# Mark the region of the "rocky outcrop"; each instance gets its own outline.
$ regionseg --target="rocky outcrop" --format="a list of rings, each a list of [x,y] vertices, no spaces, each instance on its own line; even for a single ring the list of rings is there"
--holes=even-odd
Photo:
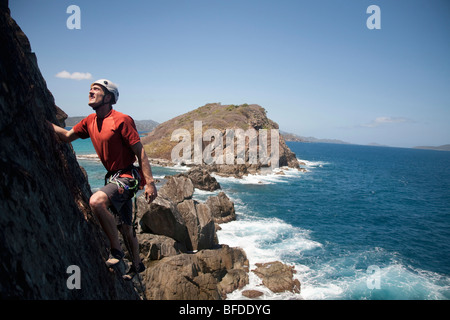
[[[219,224],[226,223],[231,221],[236,220],[236,215],[234,207],[234,204],[228,197],[224,192],[220,192],[217,196],[211,196],[206,200],[206,204],[210,209],[212,216],[215,222]]]
[[[248,298],[253,299],[257,298],[263,295],[264,293],[258,290],[243,290],[242,293],[242,295]]]
[[[140,248],[140,256],[144,263],[148,264],[152,261],[157,260],[187,252],[187,249],[182,242],[177,242],[176,240],[166,236],[162,236],[148,233],[140,233],[142,234],[137,234],[137,236]]]
[[[190,240],[187,228],[184,221],[175,204],[171,201],[159,195],[150,205],[148,205],[143,195],[137,198],[139,223],[143,232],[166,236],[171,238],[183,244],[188,250],[192,250],[192,244]]]
[[[197,188],[201,190],[210,191],[214,191],[221,188],[220,185],[214,177],[210,173],[206,167],[202,167],[198,166],[200,167],[195,167],[191,169],[186,173],[182,173],[175,176],[183,176],[187,177],[192,181],[194,188]]]
[[[211,248],[217,243],[214,221],[212,217],[211,212],[208,206],[195,200],[185,200],[177,205],[177,209],[183,217],[187,227],[192,246],[192,250],[199,250]]]
[[[195,254],[183,254],[165,258],[156,262],[144,272],[144,281],[150,285],[146,285],[146,295],[148,299],[179,300],[218,300],[226,298],[226,294],[243,287],[248,283],[248,261],[244,252],[238,248],[231,248],[225,245],[223,245],[215,249],[203,250]]]
[[[193,195],[194,191],[194,185],[191,179],[184,175],[179,175],[175,176],[168,176],[167,181],[163,187],[158,192],[159,196],[165,199],[171,200],[174,204],[178,204],[182,202],[187,199],[191,199]]]
[[[216,233],[215,224],[225,223],[236,219],[234,205],[223,191],[216,196],[210,196],[204,204],[192,199],[194,192],[194,185],[191,179],[191,172],[195,172],[192,176],[196,176],[199,168],[190,171],[186,174],[179,174],[166,177],[167,181],[158,192],[158,197],[149,205],[145,200],[144,195],[138,196],[138,216],[140,220],[140,224],[142,232],[166,236],[176,240],[188,251],[207,249],[212,247],[218,243]],[[218,182],[212,177],[204,179],[206,181],[206,190]],[[199,183],[198,180],[195,184],[200,187],[204,187],[205,183]]]
[[[252,270],[257,276],[261,278],[264,286],[265,286],[273,292],[277,293],[287,291],[295,293],[300,293],[300,283],[298,279],[294,279],[292,275],[296,273],[294,267],[286,265],[279,261],[273,261],[275,262],[261,263],[256,263],[256,269]]]
[[[240,177],[248,174],[263,173],[271,171],[271,165],[266,161],[261,161],[260,152],[257,164],[249,160],[249,142],[247,138],[244,148],[243,165],[237,159],[237,147],[235,141],[233,149],[227,145],[226,136],[227,130],[233,131],[240,129],[246,131],[253,128],[256,133],[257,149],[262,150],[259,140],[260,130],[267,129],[267,155],[272,151],[271,129],[279,130],[278,124],[268,118],[265,109],[256,104],[230,105],[222,105],[218,103],[211,103],[174,118],[159,125],[142,140],[147,153],[154,158],[166,159],[168,161],[172,160],[172,152],[179,142],[172,139],[172,134],[177,130],[182,129],[191,140],[186,143],[190,145],[191,154],[186,162],[193,162],[197,165],[203,165],[204,158],[201,164],[195,160],[195,151],[194,142],[197,133],[194,127],[194,121],[201,121],[202,127],[200,134],[200,157],[212,142],[206,141],[202,138],[207,129],[218,131],[223,139],[222,143],[224,156],[222,164],[216,162],[207,164],[208,170],[219,174]],[[296,156],[286,144],[283,137],[279,135],[278,143],[279,151],[279,167],[286,166],[299,169],[299,165]],[[226,153],[233,156],[233,161],[226,161]]]
[[[160,188],[157,198],[149,205],[145,200],[143,195],[138,198],[138,210],[140,218],[140,224],[143,231],[159,235],[167,236],[176,240],[190,251],[210,248],[217,244],[217,238],[215,232],[214,221],[208,206],[191,199],[194,191],[192,180],[182,175],[170,176],[164,186]]]
[[[248,262],[245,252],[239,248],[231,248],[226,245],[219,245],[215,230],[215,225],[220,219],[225,220],[228,214],[234,213],[234,205],[224,193],[220,192],[218,196],[212,196],[204,203],[192,199],[194,188],[189,174],[179,174],[174,176],[168,176],[166,182],[159,190],[158,197],[152,204],[148,205],[142,195],[138,200],[138,210],[141,228],[143,233],[137,234],[140,244],[140,255],[147,267],[144,277],[146,288],[145,295],[150,299],[178,299],[189,300],[206,299],[211,300],[224,299],[227,294],[246,285],[248,281]]]
[[[90,188],[70,146],[58,142],[53,132],[48,126],[47,121],[63,125],[66,114],[57,107],[40,72],[35,55],[26,36],[11,17],[6,1],[0,0],[0,186],[0,224],[2,228],[0,235],[0,299],[138,299],[132,284],[123,281],[121,276],[108,270],[104,264],[108,244],[97,222],[89,208]],[[80,289],[67,286],[73,272],[74,277],[80,276]],[[79,273],[75,274],[71,266],[77,266]]]

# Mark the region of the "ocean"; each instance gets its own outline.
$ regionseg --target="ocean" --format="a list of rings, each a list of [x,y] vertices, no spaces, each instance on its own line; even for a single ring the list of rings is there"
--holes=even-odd
[[[261,281],[253,272],[249,272],[250,282],[243,290],[254,289],[264,292],[262,299],[353,300],[450,300],[450,152],[399,148],[313,143],[287,142],[290,148],[304,164],[306,172],[290,169],[268,176],[248,176],[243,179],[216,177],[225,193],[234,201],[238,220],[222,225],[218,235],[220,243],[242,247],[247,253],[251,271],[256,264],[278,260],[295,267],[295,277],[301,281],[301,293],[274,293],[260,285]],[[87,171],[91,187],[94,191],[103,185],[105,170],[100,162],[85,156],[95,153],[89,140],[78,140],[72,143],[80,163]],[[168,168],[152,166],[155,179],[183,171],[187,168]],[[218,193],[196,190],[194,197],[201,202]],[[228,295],[228,299],[244,299],[241,289]]]

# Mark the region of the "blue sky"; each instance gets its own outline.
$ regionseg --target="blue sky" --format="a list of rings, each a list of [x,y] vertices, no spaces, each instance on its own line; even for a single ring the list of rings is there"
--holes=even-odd
[[[87,105],[90,82],[100,78],[107,78],[119,85],[120,99],[115,108],[139,120],[150,119],[161,122],[211,102],[226,104],[258,104],[266,109],[270,118],[279,124],[281,130],[305,136],[339,139],[354,143],[366,144],[374,142],[393,146],[442,145],[450,142],[450,1],[444,0],[306,0],[164,0],[152,1],[10,0],[11,14],[29,38],[44,77],[59,106],[70,116],[88,115],[93,110]],[[381,12],[381,29],[368,30],[366,22],[371,15],[365,12],[370,5],[377,5]],[[78,5],[81,13],[81,29],[68,29],[66,22],[71,15],[66,12],[69,5]],[[72,79],[58,76],[79,73],[89,79]]]

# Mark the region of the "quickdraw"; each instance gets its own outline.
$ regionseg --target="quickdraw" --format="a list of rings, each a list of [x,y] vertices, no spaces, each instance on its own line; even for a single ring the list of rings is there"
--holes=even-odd
[[[110,177],[108,182],[116,184],[121,194],[126,190],[132,191],[134,194],[135,195],[137,193],[139,185],[139,178],[138,180],[135,176],[135,174],[133,174],[134,180],[133,179],[134,185],[131,185],[133,186],[128,185],[117,179],[118,178],[120,177],[121,172],[117,172],[112,176]]]

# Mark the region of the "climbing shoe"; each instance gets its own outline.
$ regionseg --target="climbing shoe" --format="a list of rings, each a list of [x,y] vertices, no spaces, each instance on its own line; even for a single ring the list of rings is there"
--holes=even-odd
[[[110,253],[109,258],[106,262],[107,266],[113,266],[120,262],[120,260],[122,260],[124,256],[124,253],[120,250],[119,250],[112,248]]]
[[[132,265],[127,273],[123,277],[124,280],[130,281],[138,274],[142,272],[146,269],[144,265],[141,261],[137,267],[136,267],[133,265]]]
[[[142,260],[136,268],[133,264],[131,267],[131,268],[133,271],[133,272],[137,273],[141,273],[146,270],[144,263],[143,265]]]
[[[133,264],[133,266],[132,264],[127,274],[132,274],[141,273],[146,270],[145,266],[141,261],[137,267]]]

